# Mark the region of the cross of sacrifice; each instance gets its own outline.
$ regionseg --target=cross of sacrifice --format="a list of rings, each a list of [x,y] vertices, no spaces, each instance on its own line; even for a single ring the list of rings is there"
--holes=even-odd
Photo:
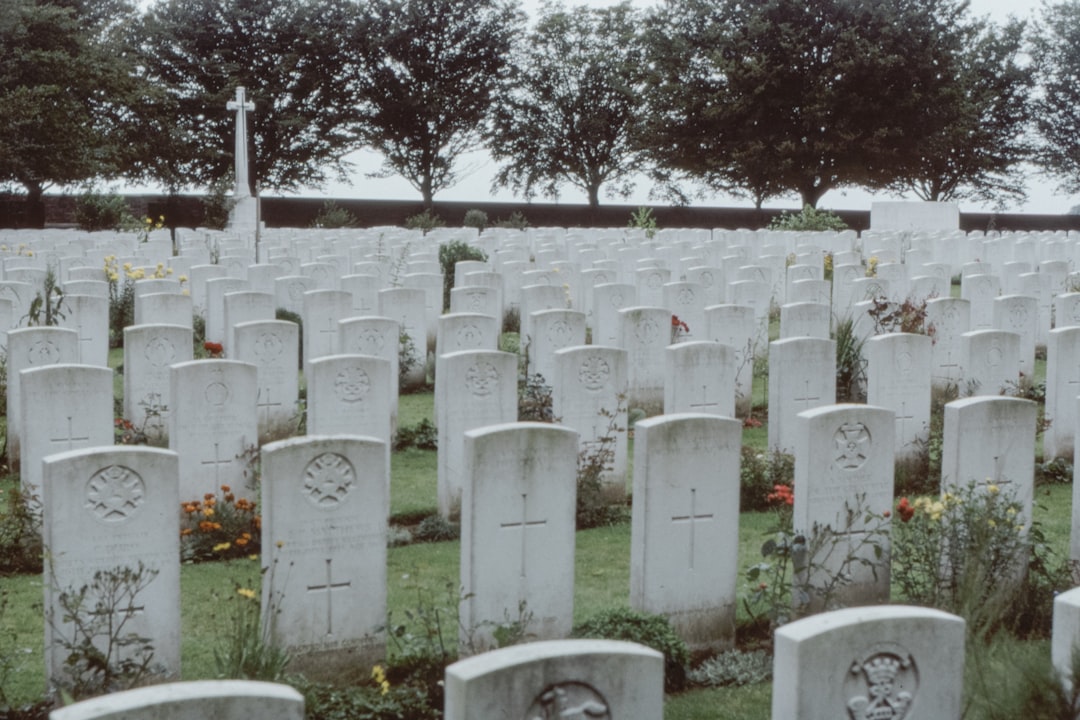
[[[236,199],[246,198],[251,196],[249,188],[249,172],[247,136],[247,113],[255,110],[254,103],[246,100],[244,86],[237,86],[235,99],[228,101],[226,106],[227,110],[236,112],[235,153],[235,169],[236,185],[234,195]]]

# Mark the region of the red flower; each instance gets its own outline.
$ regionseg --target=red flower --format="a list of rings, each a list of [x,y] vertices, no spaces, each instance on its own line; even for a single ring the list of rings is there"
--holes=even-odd
[[[223,345],[219,343],[207,341],[204,344],[204,348],[211,357],[220,357],[223,353]]]
[[[889,510],[885,510],[883,513],[883,517],[888,518],[891,516],[891,511]]]
[[[910,504],[907,497],[902,497],[897,506],[897,511],[901,521],[906,523],[911,520],[915,513],[915,509]]]

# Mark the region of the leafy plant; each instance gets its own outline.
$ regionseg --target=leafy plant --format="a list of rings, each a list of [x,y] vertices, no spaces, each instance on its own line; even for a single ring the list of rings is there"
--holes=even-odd
[[[398,373],[399,392],[406,393],[415,389],[409,385],[409,379],[412,373],[420,366],[421,360],[412,337],[403,329],[399,332]]]
[[[437,542],[457,540],[460,536],[460,526],[447,520],[440,515],[434,514],[426,517],[419,523],[413,534],[414,540],[418,542]]]
[[[352,228],[358,226],[358,221],[355,215],[349,211],[339,206],[334,201],[326,201],[312,223],[312,227],[317,228],[331,229],[336,228]]]
[[[513,211],[506,219],[498,219],[492,223],[492,227],[506,229],[526,230],[529,226],[529,222],[523,214],[517,211]]]
[[[396,616],[394,609],[388,609],[386,630],[390,649],[386,678],[392,685],[409,684],[420,687],[431,706],[437,708],[443,708],[443,681],[445,667],[457,658],[456,642],[448,646],[443,633],[456,631],[454,621],[461,598],[452,582],[444,584],[445,595],[440,599],[421,585],[416,585],[417,606],[402,610],[403,620],[395,623]]]
[[[625,397],[619,396],[619,407],[613,412],[602,408],[599,412],[600,417],[608,421],[604,432],[579,452],[578,460],[577,483],[576,524],[578,530],[597,527],[619,521],[625,517],[625,508],[611,505],[604,486],[605,476],[612,471],[615,458],[615,450],[618,434],[627,432],[627,428],[619,426],[617,421],[621,413],[625,411]]]
[[[136,223],[128,208],[126,200],[114,191],[105,193],[99,192],[95,187],[90,187],[76,199],[75,210],[75,220],[81,230],[92,231],[112,230],[117,231]]]
[[[39,573],[43,570],[42,555],[41,501],[36,495],[28,494],[17,482],[6,493],[6,511],[0,515],[0,575],[6,575],[26,573]]]
[[[202,198],[203,218],[202,225],[208,228],[222,230],[228,225],[231,213],[237,202],[228,196],[232,188],[231,178],[220,178],[209,187],[206,195]]]
[[[892,333],[911,333],[928,335],[933,339],[936,334],[936,327],[928,320],[927,311],[927,300],[918,301],[908,298],[900,303],[889,301],[885,296],[879,296],[872,299],[872,304],[867,313],[874,323],[874,331],[876,335]]]
[[[848,229],[847,224],[835,213],[825,210],[819,210],[806,203],[799,213],[789,213],[785,212],[771,220],[766,228],[770,230],[793,231],[840,231]]]
[[[157,672],[152,664],[154,651],[151,639],[127,630],[128,624],[136,612],[137,598],[157,576],[158,571],[147,567],[140,561],[136,567],[121,566],[95,572],[91,582],[78,588],[57,589],[57,605],[61,612],[60,622],[50,613],[48,619],[54,631],[54,641],[68,654],[64,661],[65,676],[55,681],[76,699],[129,688],[142,684]]]
[[[773,506],[773,501],[769,499],[779,485],[790,486],[794,478],[794,456],[778,450],[763,452],[756,448],[744,445],[741,449],[740,472],[741,476],[740,493],[740,511],[768,510]]]
[[[410,426],[399,427],[394,438],[393,450],[398,451],[413,447],[423,450],[437,450],[437,442],[438,438],[437,429],[429,418],[424,418],[417,424]]]
[[[229,624],[220,644],[214,650],[214,660],[217,677],[223,679],[240,679],[278,682],[283,679],[290,660],[288,653],[272,643],[269,634],[269,623],[263,622],[260,610],[260,598],[255,590],[237,585],[234,594],[227,600],[231,605]],[[276,613],[276,602],[270,611]]]
[[[641,206],[632,212],[628,225],[631,228],[644,230],[646,238],[651,239],[655,236],[658,228],[656,219],[652,212],[651,208]]]
[[[57,280],[54,268],[50,265],[46,271],[43,287],[44,293],[36,293],[27,314],[26,318],[28,326],[56,326],[66,315],[64,308],[64,292]]]
[[[865,402],[866,370],[866,362],[863,356],[863,348],[865,341],[856,331],[854,319],[846,318],[836,324],[834,334],[836,346],[836,399],[837,403],[852,402]]]
[[[445,227],[445,221],[434,213],[432,209],[428,208],[420,213],[407,217],[405,221],[405,227],[409,229],[421,230],[424,235],[436,228]]]
[[[488,223],[488,216],[486,212],[478,209],[470,209],[465,214],[463,221],[464,227],[471,227],[483,231]]]
[[[431,705],[423,687],[411,684],[393,685],[384,679],[380,681],[373,676],[373,684],[369,685],[343,687],[339,685],[313,682],[302,677],[296,677],[289,680],[304,696],[305,717],[309,720],[398,720],[405,718],[412,720],[436,720],[442,717],[441,711]]]
[[[485,261],[489,258],[484,251],[460,240],[455,240],[439,246],[438,258],[443,277],[443,311],[448,312],[450,305],[451,290],[455,287],[455,264],[460,261]]]
[[[701,665],[690,672],[688,678],[692,684],[711,687],[740,686],[760,683],[769,680],[772,676],[772,656],[761,649],[749,651],[733,650],[726,651],[704,661]]]
[[[519,383],[518,414],[518,421],[554,422],[552,389],[541,374],[533,374],[521,379]]]
[[[616,608],[604,611],[574,626],[572,633],[573,637],[631,641],[647,646],[663,654],[665,661],[665,691],[676,692],[686,685],[686,668],[689,662],[689,652],[685,642],[675,632],[665,616],[621,608]]]

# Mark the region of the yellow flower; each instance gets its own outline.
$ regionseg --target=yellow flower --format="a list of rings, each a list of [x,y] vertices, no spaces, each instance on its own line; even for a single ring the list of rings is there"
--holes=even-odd
[[[178,279],[180,283],[185,283],[189,280],[188,279],[187,275],[183,274],[181,274]]]
[[[224,542],[218,544],[213,547],[213,552],[222,552],[229,549],[232,545],[228,542]]]
[[[276,543],[276,547],[280,549],[281,548],[282,548],[284,544],[283,541],[279,540]]]
[[[174,271],[172,268],[168,268],[166,271],[166,275],[169,276],[171,276],[172,275]]]
[[[248,559],[252,561],[258,561],[260,556],[257,554],[252,554],[248,556]]]
[[[214,515],[214,509],[211,507],[207,507],[203,509],[202,514],[206,517],[210,517]]]
[[[109,274],[108,279],[112,282],[116,282],[119,280],[119,276],[117,273],[113,272]]]
[[[992,528],[996,527],[996,521],[993,519],[989,519],[987,522],[988,527]]]
[[[381,665],[375,665],[372,670],[372,678],[381,689],[381,694],[383,695],[387,694],[390,688],[390,684],[385,675],[385,673]]]
[[[1015,530],[1019,533],[1023,532],[1024,528],[1025,527],[1021,524],[1017,524],[1016,526],[1015,524]]]
[[[126,271],[131,271],[133,267],[131,262],[128,262],[123,264],[122,268]]]
[[[1010,507],[1006,510],[1006,514],[1010,517],[1014,516],[1017,512],[1017,509],[1014,507]]]
[[[186,289],[184,289],[181,294],[185,296],[189,296],[190,294],[190,290]]]
[[[999,493],[1000,489],[998,485],[994,484],[987,485],[987,492],[991,495],[995,495]]]
[[[27,251],[27,256],[29,257],[33,257],[34,255],[33,251]]]
[[[237,588],[236,592],[239,595],[250,600],[255,600],[256,594],[253,589],[245,588]]]

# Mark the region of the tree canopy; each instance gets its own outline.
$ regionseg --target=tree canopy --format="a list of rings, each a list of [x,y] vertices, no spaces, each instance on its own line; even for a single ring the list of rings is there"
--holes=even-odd
[[[351,128],[353,98],[347,84],[342,82],[344,57],[338,48],[348,11],[344,0],[161,0],[147,12],[141,43],[145,79],[158,90],[148,98],[142,114],[149,143],[137,171],[174,189],[192,185],[205,187],[232,175],[235,114],[226,110],[226,103],[234,97],[236,86],[244,86],[256,109],[248,115],[251,184],[276,190],[295,190],[302,186],[318,186],[332,176],[345,177],[342,157],[358,145]]]
[[[612,7],[593,9],[583,5],[568,11],[561,5],[545,4],[535,28],[518,47],[513,68],[496,96],[487,143],[495,159],[503,163],[493,184],[509,187],[529,200],[538,193],[557,199],[560,185],[568,183],[584,191],[591,206],[598,206],[601,185],[622,182],[613,192],[629,194],[629,179],[641,166],[641,157],[633,143],[641,119],[644,73],[642,48],[636,31],[640,17],[627,2]]]
[[[1080,3],[1076,0],[1044,5],[1041,18],[1031,34],[1031,52],[1042,92],[1035,101],[1034,113],[1040,141],[1037,152],[1037,162],[1048,175],[1057,179],[1061,190],[1071,193],[1080,192]]]
[[[793,191],[812,207],[827,190],[852,186],[886,188],[916,156],[925,127],[927,105],[940,99],[953,80],[951,72],[963,42],[966,4],[959,0],[668,0],[652,21],[647,35],[654,72],[650,83],[647,142],[651,158],[663,174],[700,179],[713,189],[750,195],[758,205],[766,198]]]
[[[524,19],[513,0],[369,0],[348,42],[354,53],[349,79],[359,97],[357,132],[363,142],[384,156],[385,166],[376,176],[400,175],[421,193],[426,207],[431,205],[435,193],[453,185],[458,178],[457,162],[463,154],[480,146],[482,125],[491,106],[493,90],[506,70],[512,39],[520,30]]]
[[[133,98],[131,54],[124,45],[121,28],[136,15],[132,6],[123,0],[107,0],[103,2],[37,2],[33,0],[7,0],[0,8],[0,183],[16,183],[26,189],[32,207],[38,205],[41,194],[47,187],[116,176],[124,164],[125,145],[117,131]]]

